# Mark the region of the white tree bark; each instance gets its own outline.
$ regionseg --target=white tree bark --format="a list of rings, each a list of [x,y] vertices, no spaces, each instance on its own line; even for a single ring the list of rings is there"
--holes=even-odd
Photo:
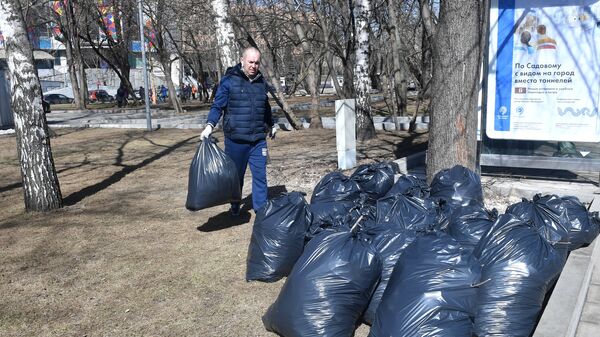
[[[356,31],[357,39],[356,61],[354,75],[354,80],[356,91],[356,110],[357,138],[360,140],[367,140],[375,137],[375,131],[371,114],[369,91],[371,87],[371,81],[368,73],[369,65],[369,24],[371,13],[370,0],[357,0],[355,10]]]
[[[218,46],[220,51],[219,54],[222,65],[225,69],[238,63],[238,59],[235,44],[235,35],[229,17],[227,0],[212,0],[212,5],[215,15],[216,33]]]
[[[42,104],[42,96],[40,82],[34,65],[32,49],[28,38],[19,0],[0,0],[0,27],[5,39],[6,57],[11,83],[11,103],[14,116],[17,148],[21,169],[23,184],[25,207],[26,211],[46,211],[62,207],[62,198],[51,151],[50,139]]]

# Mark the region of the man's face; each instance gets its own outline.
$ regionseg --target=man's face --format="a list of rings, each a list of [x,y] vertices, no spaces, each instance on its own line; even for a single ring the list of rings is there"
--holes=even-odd
[[[241,60],[242,65],[244,73],[249,77],[254,77],[258,73],[260,65],[260,53],[251,49],[246,51]]]

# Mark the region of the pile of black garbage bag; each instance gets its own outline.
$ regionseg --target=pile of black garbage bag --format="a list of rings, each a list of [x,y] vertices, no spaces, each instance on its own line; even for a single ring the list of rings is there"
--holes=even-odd
[[[591,243],[600,232],[600,221],[597,213],[590,213],[577,198],[539,195],[508,207],[504,215],[485,208],[481,183],[477,174],[461,166],[440,171],[429,186],[419,177],[404,175],[395,181],[397,166],[391,162],[359,166],[349,178],[338,171],[327,175],[316,185],[309,203],[300,192],[287,193],[270,200],[257,213],[248,253],[246,280],[272,282],[287,277],[278,297],[263,317],[264,328],[285,337],[316,336],[332,337],[351,336],[362,322],[371,325],[370,337],[397,336],[529,336],[534,329],[548,291],[556,281],[566,261],[568,252]]]

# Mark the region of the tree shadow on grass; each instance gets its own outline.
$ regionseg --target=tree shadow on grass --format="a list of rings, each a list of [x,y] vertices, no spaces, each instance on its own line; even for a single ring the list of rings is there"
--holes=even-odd
[[[171,146],[167,147],[161,151],[135,165],[125,165],[121,164],[123,155],[120,148],[116,163],[123,167],[121,170],[114,173],[105,179],[93,185],[84,188],[77,192],[72,193],[63,200],[65,206],[72,206],[89,196],[93,195],[103,190],[116,183],[129,174],[152,163],[157,160],[171,153],[177,149],[187,144],[192,140],[197,138],[197,135],[183,140]]]
[[[225,229],[245,224],[249,222],[251,218],[252,194],[251,194],[242,199],[242,207],[238,216],[232,216],[228,210],[217,215],[209,218],[207,222],[197,227],[197,230],[203,232],[211,232]],[[287,191],[286,187],[282,185],[268,187],[268,198],[270,199],[278,196]]]
[[[56,173],[59,174],[73,169],[82,167],[90,164],[90,162],[87,157],[82,161],[82,162],[75,165],[64,168],[60,170],[56,170]],[[15,183],[0,187],[0,193],[2,192],[9,191],[13,189],[19,188],[23,187],[22,182],[19,182]]]

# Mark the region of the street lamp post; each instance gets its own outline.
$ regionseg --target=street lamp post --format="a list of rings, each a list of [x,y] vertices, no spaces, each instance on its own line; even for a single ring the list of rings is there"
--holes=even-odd
[[[149,96],[148,94],[149,90],[149,84],[147,70],[147,64],[145,48],[144,27],[143,21],[142,0],[138,0],[139,21],[140,37],[140,41],[142,53],[143,73],[144,83],[145,87],[144,94],[145,107],[147,124],[147,130],[152,132],[152,127]]]

